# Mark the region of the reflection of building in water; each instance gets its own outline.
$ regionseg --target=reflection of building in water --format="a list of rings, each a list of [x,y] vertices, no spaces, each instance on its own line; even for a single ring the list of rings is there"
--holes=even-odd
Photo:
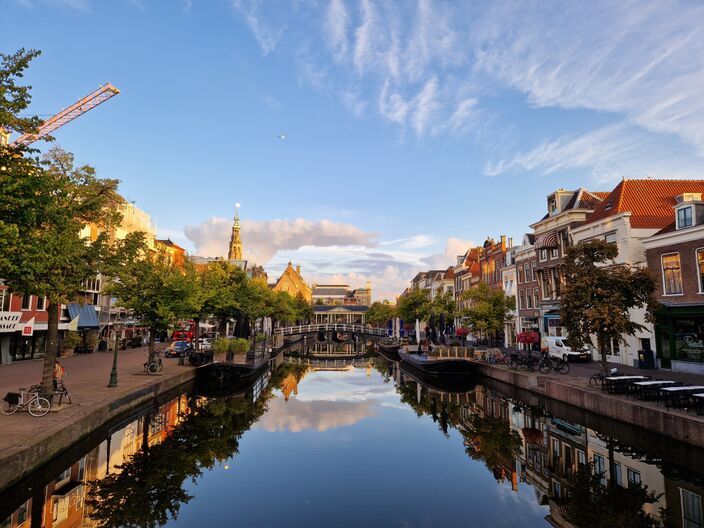
[[[46,528],[90,527],[96,525],[88,516],[89,512],[85,504],[86,487],[88,482],[103,478],[109,472],[120,471],[117,466],[125,462],[145,444],[151,446],[162,442],[180,421],[180,413],[187,411],[187,399],[184,395],[156,408],[150,413],[134,420],[117,431],[110,433],[106,439],[50,480],[44,488],[19,506],[10,516],[0,523],[0,528],[27,528],[31,525]]]
[[[307,353],[313,355],[346,356],[353,356],[366,353],[366,346],[363,342],[356,345],[350,340],[349,342],[341,343],[321,343],[313,342],[308,348]]]
[[[308,368],[301,370],[297,372],[292,372],[287,375],[282,382],[281,387],[281,392],[283,393],[285,401],[288,401],[291,394],[298,395],[298,385],[303,378],[308,372]]]

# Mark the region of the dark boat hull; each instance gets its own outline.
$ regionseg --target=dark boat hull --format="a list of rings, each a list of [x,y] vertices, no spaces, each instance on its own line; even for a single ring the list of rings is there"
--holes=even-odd
[[[400,345],[386,345],[379,343],[378,348],[379,346],[379,353],[385,358],[389,360],[398,362],[402,360],[399,355]]]
[[[409,363],[402,362],[400,368],[402,372],[428,389],[449,394],[463,394],[472,391],[477,385],[475,376],[459,375],[445,375],[441,376],[430,374],[418,369]]]
[[[428,359],[426,355],[410,354],[406,352],[399,351],[399,355],[402,361],[410,365],[423,372],[436,375],[441,374],[465,374],[475,372],[475,366],[468,361],[457,359]]]

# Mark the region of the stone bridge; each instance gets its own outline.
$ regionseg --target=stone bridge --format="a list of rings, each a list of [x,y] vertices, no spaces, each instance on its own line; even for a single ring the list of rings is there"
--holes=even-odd
[[[286,327],[277,328],[273,333],[286,337],[291,336],[333,332],[345,334],[355,334],[373,337],[384,337],[388,334],[385,328],[376,328],[364,325],[324,323],[322,324],[315,324]]]

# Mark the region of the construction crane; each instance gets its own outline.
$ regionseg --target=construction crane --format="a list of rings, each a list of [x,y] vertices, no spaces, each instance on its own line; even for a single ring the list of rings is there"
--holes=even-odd
[[[12,142],[11,146],[29,145],[47,135],[69,122],[92,109],[121,92],[109,82],[95,91],[43,122],[36,134],[32,133],[24,134]]]

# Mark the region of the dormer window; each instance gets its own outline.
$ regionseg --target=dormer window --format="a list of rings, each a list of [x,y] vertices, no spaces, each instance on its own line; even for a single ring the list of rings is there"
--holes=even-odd
[[[692,206],[688,206],[677,209],[677,229],[680,229],[692,226],[693,224],[693,210]]]
[[[557,214],[557,206],[555,197],[551,197],[548,201],[548,211],[550,216]]]

